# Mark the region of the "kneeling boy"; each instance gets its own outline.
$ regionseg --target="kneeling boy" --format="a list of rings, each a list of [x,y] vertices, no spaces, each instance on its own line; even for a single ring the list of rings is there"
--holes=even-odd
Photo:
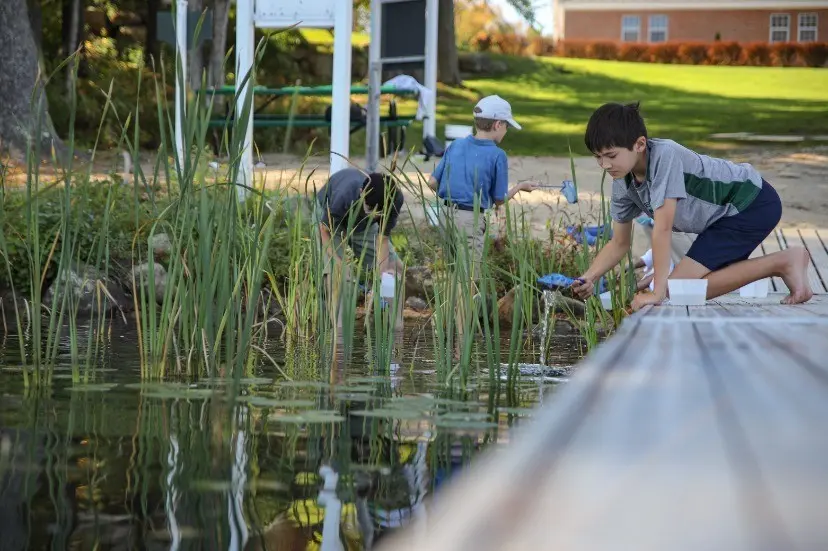
[[[810,257],[805,248],[797,247],[749,260],[752,253],[776,227],[781,218],[782,208],[780,198],[772,186],[751,166],[698,154],[671,140],[649,138],[637,104],[625,105],[610,103],[598,108],[589,119],[585,135],[585,143],[600,165],[613,179],[611,210],[614,226],[612,239],[600,252],[582,278],[586,282],[573,284],[573,289],[581,298],[593,294],[595,281],[619,263],[630,247],[631,223],[642,212],[655,220],[652,239],[654,278],[652,292],[639,292],[633,301],[633,308],[637,310],[646,305],[661,303],[667,296],[667,279],[708,279],[707,298],[714,298],[736,290],[749,283],[772,276],[782,277],[791,293],[781,301],[786,304],[804,303],[813,296],[806,273]],[[699,234],[687,253],[670,275],[670,253],[672,232],[677,231]]]

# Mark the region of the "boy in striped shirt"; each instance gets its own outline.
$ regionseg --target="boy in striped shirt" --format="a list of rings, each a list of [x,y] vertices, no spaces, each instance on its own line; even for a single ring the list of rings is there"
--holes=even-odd
[[[782,277],[791,292],[781,303],[792,304],[806,302],[813,296],[806,273],[810,258],[806,248],[796,247],[753,259],[748,258],[780,222],[782,210],[780,198],[772,186],[750,164],[740,164],[699,154],[671,140],[649,138],[637,104],[625,105],[610,103],[598,108],[589,119],[585,135],[585,143],[600,165],[613,179],[611,210],[614,225],[612,239],[600,252],[582,278],[584,283],[576,282],[572,288],[581,298],[593,294],[595,281],[620,262],[630,248],[632,221],[643,212],[655,220],[652,236],[654,278],[652,291],[640,291],[633,300],[633,309],[637,310],[648,304],[660,304],[667,296],[667,279],[708,279],[707,298],[711,299],[736,290],[747,284],[772,276]],[[672,230],[699,234],[686,255],[670,274]]]

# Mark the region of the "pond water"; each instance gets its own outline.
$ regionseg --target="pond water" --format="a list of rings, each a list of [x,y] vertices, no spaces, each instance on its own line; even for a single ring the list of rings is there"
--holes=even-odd
[[[241,381],[238,400],[229,400],[228,384],[220,379],[185,383],[141,384],[136,337],[130,329],[113,327],[104,354],[89,384],[73,387],[68,352],[56,369],[49,390],[24,391],[18,340],[10,335],[0,341],[0,543],[2,550],[35,549],[111,550],[154,549],[371,549],[387,534],[425,512],[454,473],[468,465],[482,449],[508,444],[510,428],[532,416],[532,407],[566,383],[566,372],[579,359],[583,343],[578,333],[558,323],[546,361],[550,368],[525,366],[509,390],[499,384],[505,380],[505,366],[497,377],[486,370],[483,351],[476,351],[469,384],[462,392],[438,384],[429,328],[406,331],[390,375],[373,373],[365,360],[367,345],[358,338],[350,358],[340,355],[323,367],[312,350],[273,343],[268,351],[280,367],[263,365]],[[537,364],[539,352],[523,351],[518,362]]]

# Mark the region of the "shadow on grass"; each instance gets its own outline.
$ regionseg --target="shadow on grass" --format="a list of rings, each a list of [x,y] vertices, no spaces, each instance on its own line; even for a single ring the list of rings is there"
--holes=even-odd
[[[714,132],[750,132],[766,134],[821,134],[828,126],[828,101],[789,100],[773,98],[763,99],[742,99],[695,92],[688,92],[665,86],[637,83],[571,68],[563,71],[553,62],[508,57],[510,73],[494,77],[469,79],[466,85],[481,95],[498,94],[510,101],[515,118],[523,124],[523,130],[510,132],[502,145],[511,155],[567,155],[569,143],[576,154],[587,154],[583,141],[583,130],[592,111],[605,102],[614,101],[624,102],[639,101],[651,136],[673,139],[689,147],[703,148]],[[438,116],[442,124],[470,124],[472,103],[441,94]]]

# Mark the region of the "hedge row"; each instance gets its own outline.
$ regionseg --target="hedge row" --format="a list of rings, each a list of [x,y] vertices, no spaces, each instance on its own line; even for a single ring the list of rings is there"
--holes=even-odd
[[[606,41],[559,41],[555,48],[555,56],[660,63],[707,65],[796,66],[819,67],[828,66],[828,42],[794,43],[744,43],[720,41],[711,43],[691,42],[671,42],[656,44],[634,43],[618,43]]]
[[[497,32],[489,33],[481,31],[471,39],[470,46],[472,50],[483,52],[499,52],[503,54],[519,56],[524,55],[547,56],[553,55],[555,50],[554,41],[549,37],[539,36],[529,37],[523,34],[515,33],[505,33]]]

